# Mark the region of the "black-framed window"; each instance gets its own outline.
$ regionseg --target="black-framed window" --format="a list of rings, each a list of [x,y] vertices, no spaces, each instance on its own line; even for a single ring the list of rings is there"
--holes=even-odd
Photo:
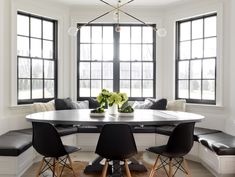
[[[57,96],[57,21],[55,20],[22,12],[18,12],[17,17],[17,98],[18,104],[49,101]]]
[[[133,25],[126,24],[120,25],[122,31],[118,32],[115,31],[115,24],[92,24],[81,28],[78,33],[78,99],[85,99],[89,97],[96,97],[103,88],[113,91],[125,92],[132,100],[142,100],[147,97],[155,97],[155,67],[156,53],[155,49],[156,43],[156,35],[151,26],[150,27],[142,25]],[[83,24],[78,24],[79,26]]]
[[[202,16],[179,21],[177,21],[176,26],[176,99],[186,99],[190,103],[216,104],[216,74],[217,52],[217,17],[216,13],[211,14]]]

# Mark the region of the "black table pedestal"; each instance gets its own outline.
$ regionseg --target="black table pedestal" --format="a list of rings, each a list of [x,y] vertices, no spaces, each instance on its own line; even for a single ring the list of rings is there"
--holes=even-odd
[[[124,164],[122,165],[120,165],[120,161],[118,161],[114,160],[112,165],[109,165],[108,169],[108,173],[109,173],[111,177],[121,177],[123,176],[122,173],[125,172]],[[93,173],[102,172],[103,167],[104,166],[99,163],[104,159],[101,157],[97,157],[91,164],[87,165],[85,169],[84,168],[84,173]],[[135,158],[130,158],[131,164],[130,162],[129,167],[130,171],[145,172],[147,172],[147,170],[145,166],[137,161]]]

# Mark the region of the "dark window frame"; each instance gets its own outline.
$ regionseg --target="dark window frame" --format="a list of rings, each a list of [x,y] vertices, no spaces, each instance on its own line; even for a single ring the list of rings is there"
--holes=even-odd
[[[120,33],[115,31],[115,28],[117,24],[93,23],[95,24],[90,24],[87,26],[112,26],[113,28],[113,34],[114,38],[113,43],[114,47],[113,54],[113,60],[111,61],[104,61],[105,62],[112,62],[113,64],[113,91],[119,92],[120,86],[120,63],[123,62],[129,62],[131,67],[131,63],[136,62],[140,62],[142,66],[140,67],[143,67],[143,63],[151,62],[153,65],[153,79],[149,79],[149,81],[150,80],[153,81],[153,97],[150,98],[155,98],[156,96],[156,33],[153,29],[153,41],[152,46],[153,44],[153,51],[152,49],[153,55],[153,60],[151,61],[142,61],[144,60],[136,61],[120,61],[119,58],[120,42],[119,44]],[[90,98],[96,98],[94,97],[80,97],[79,92],[80,85],[79,66],[80,61],[81,63],[80,56],[80,31],[78,31],[77,40],[77,69],[78,67],[77,74],[77,100],[86,100]],[[149,97],[129,97],[130,102],[131,101],[142,101]],[[144,27],[147,25],[137,24],[120,24],[120,26],[128,26],[133,27],[135,26],[140,27]],[[143,80],[148,80],[148,79],[145,79],[141,78],[142,79],[126,79],[128,80],[141,80],[141,92],[143,92]],[[102,60],[98,61],[87,60],[87,62],[99,62],[103,63],[103,62]],[[82,23],[78,23],[77,26],[79,27],[85,25]],[[154,24],[148,24],[148,26],[156,27],[156,25]],[[131,91],[131,81],[130,83],[130,93]],[[141,43],[141,47],[144,44],[146,43]],[[84,80],[88,80],[90,79],[86,79]],[[125,79],[121,79],[124,80],[126,80]],[[91,79],[94,80],[96,79]],[[90,87],[91,89],[91,84]]]
[[[215,36],[205,37],[204,35],[205,27],[204,29],[205,23],[205,18],[212,17],[217,17],[217,13],[216,12],[214,13],[208,14],[190,18],[182,20],[176,22],[176,41],[175,46],[176,44],[175,61],[175,99],[185,99],[187,103],[204,104],[209,104],[214,105],[216,104],[216,98],[217,78],[217,55],[214,57],[207,57],[197,58],[199,59],[192,58],[192,41],[197,39],[192,39],[192,21],[203,19],[203,37],[198,39],[201,39],[203,40],[203,54],[204,52],[204,40],[210,38],[218,37],[217,35]],[[191,35],[190,40],[184,40],[186,41],[190,41],[190,45],[191,55],[190,59],[185,60],[188,61],[189,61],[189,78],[187,79],[179,79],[178,72],[179,68],[178,70],[179,65],[177,64],[181,61],[186,61],[184,60],[180,60],[180,42],[183,42],[181,41],[180,40],[180,23],[190,22],[190,37]],[[204,59],[215,59],[215,79],[203,79],[203,75],[201,75],[201,79],[191,79],[190,76],[190,62],[193,61],[199,60],[203,61],[203,58]],[[201,99],[193,99],[187,98],[189,99],[181,98],[178,95],[179,88],[178,90],[178,81],[180,80],[186,80],[189,82],[192,80],[201,80]],[[216,83],[214,85],[215,93],[214,97],[215,99],[213,100],[202,99],[203,89],[202,84],[203,80],[212,80]],[[190,95],[190,84],[188,83],[189,84],[188,89],[189,97]],[[202,63],[202,69],[203,67],[203,62]]]
[[[44,56],[39,57],[23,56],[21,56],[17,54],[17,104],[31,104],[35,102],[47,102],[57,98],[58,90],[58,21],[53,19],[25,12],[19,11],[18,10],[17,15],[22,15],[28,17],[29,19],[32,18],[40,19],[42,22],[45,21],[52,22],[53,24],[53,38],[54,39],[50,40],[45,39],[41,36],[40,38],[36,37],[32,37],[30,33],[31,25],[31,20],[29,20],[29,36],[21,35],[17,34],[17,37],[20,36],[29,38],[29,53],[30,51],[30,46],[31,48],[30,39],[40,39],[41,41],[41,45],[43,45],[43,40],[50,41],[54,42],[53,43],[53,55],[52,59],[46,58],[42,57]],[[34,59],[41,59],[43,62],[43,70],[44,68],[44,62],[45,60],[54,62],[54,78],[45,78],[44,75],[44,71],[43,73],[43,77],[36,80],[42,80],[43,87],[43,98],[35,99],[32,98],[32,89],[33,91],[32,84],[33,79],[32,76],[32,60]],[[32,99],[19,99],[19,79],[25,79],[23,78],[19,78],[19,58],[26,58],[30,60],[30,78],[24,78],[30,80],[30,98]],[[54,82],[54,97],[52,98],[44,98],[44,81],[47,80],[53,80]],[[43,35],[43,30],[41,32],[42,36]],[[43,25],[40,27],[43,29]]]

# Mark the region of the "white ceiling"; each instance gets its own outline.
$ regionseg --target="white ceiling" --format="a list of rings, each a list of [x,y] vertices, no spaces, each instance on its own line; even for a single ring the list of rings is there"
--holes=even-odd
[[[173,5],[181,3],[185,3],[193,1],[200,1],[198,0],[135,0],[129,4],[127,5],[130,6],[145,6],[154,7],[152,6],[159,7]],[[47,0],[49,1],[56,2],[72,6],[73,5],[91,6],[95,6],[106,5],[103,3],[99,1],[101,0]],[[117,3],[117,0],[104,0],[107,2],[114,5]],[[122,3],[124,3],[128,1],[129,0],[122,0]]]

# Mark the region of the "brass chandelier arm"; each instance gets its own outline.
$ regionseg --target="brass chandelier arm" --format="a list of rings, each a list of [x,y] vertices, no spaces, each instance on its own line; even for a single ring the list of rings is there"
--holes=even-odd
[[[99,0],[102,2],[106,4],[111,7],[115,8],[115,10],[117,10],[130,17],[138,21],[146,26],[151,27],[152,27],[154,31],[157,31],[157,28],[154,27],[149,25],[142,20],[124,11],[120,9],[121,7],[132,2],[133,1],[135,0],[131,0],[126,3],[123,4],[118,7],[116,7],[109,3],[103,0]]]
[[[118,7],[116,7],[109,3],[103,0],[99,0],[102,2],[106,4],[111,7],[115,8],[116,11],[117,9],[120,10],[119,8],[120,8],[134,1],[135,0],[131,0],[123,4]]]
[[[78,31],[79,30],[83,27],[86,26],[91,23],[97,20],[110,13],[118,9],[118,8],[115,7],[115,9],[113,9],[95,18],[91,20],[85,24],[81,26],[78,27]]]
[[[102,17],[107,15],[112,12],[116,10],[121,10],[119,8],[123,6],[132,2],[133,1],[135,0],[131,0],[123,4],[118,7],[113,6],[110,4],[102,0],[99,0],[102,2],[112,7],[113,7],[113,9],[95,18],[91,20],[85,24],[79,27],[78,28],[79,31],[80,29],[81,28],[101,18],[102,18]]]

